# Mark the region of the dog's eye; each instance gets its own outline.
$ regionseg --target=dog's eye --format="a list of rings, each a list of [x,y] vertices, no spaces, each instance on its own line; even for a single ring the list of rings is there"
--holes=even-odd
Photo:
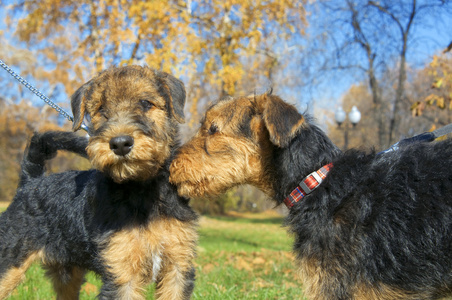
[[[213,124],[212,123],[208,131],[209,136],[210,135],[212,135],[218,132],[219,130],[217,125]]]
[[[102,117],[107,118],[106,113],[106,111],[102,105],[101,105],[98,110],[98,115],[99,113]]]
[[[143,111],[145,112],[151,109],[154,105],[150,102],[146,100],[140,100],[139,102],[141,106]]]

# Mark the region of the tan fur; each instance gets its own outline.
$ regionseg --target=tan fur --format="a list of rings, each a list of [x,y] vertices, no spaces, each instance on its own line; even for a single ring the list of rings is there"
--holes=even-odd
[[[248,122],[253,131],[253,137],[246,138],[237,134],[244,117],[252,108],[253,104],[251,98],[245,98],[224,100],[207,111],[205,119],[200,130],[188,144],[181,147],[176,158],[172,163],[170,170],[171,174],[170,181],[177,184],[179,193],[190,197],[203,196],[213,196],[221,194],[231,187],[246,183],[253,184],[271,195],[272,189],[265,163],[270,153],[270,143],[268,139],[268,134],[262,116],[256,116]],[[208,134],[212,125],[218,127],[218,133]],[[221,165],[226,172],[217,172],[217,165]]]
[[[110,175],[114,181],[119,183],[129,180],[145,180],[153,176],[157,173],[164,162],[169,156],[170,150],[174,145],[173,139],[176,129],[167,109],[167,104],[155,87],[159,85],[153,70],[130,65],[128,69],[136,71],[136,76],[123,76],[118,79],[118,75],[112,76],[113,72],[108,70],[93,79],[86,88],[80,104],[80,111],[90,117],[93,131],[102,129],[102,133],[91,138],[87,150],[89,158],[94,167]],[[119,157],[112,152],[109,143],[111,138],[128,134],[134,138],[134,145],[131,152],[124,157]],[[134,122],[135,116],[143,116],[153,124],[152,135],[142,135]],[[148,101],[153,105],[148,111],[143,112],[139,104],[142,99]]]
[[[34,261],[42,257],[42,252],[38,251],[31,254],[26,258],[20,266],[16,266],[8,270],[4,276],[0,280],[0,299],[3,299],[7,297],[25,277],[25,273],[30,266]]]
[[[165,161],[168,157],[170,149],[170,145],[143,135],[140,131],[135,130],[134,126],[117,126],[109,127],[102,136],[91,137],[87,150],[91,163],[95,168],[108,174],[117,182],[122,182],[128,180],[145,180],[156,175]],[[109,143],[111,138],[122,135],[131,135],[134,139],[134,145],[132,151],[125,157],[121,157],[116,155],[111,151]]]
[[[303,292],[305,296],[309,299],[314,300],[321,300],[318,295],[321,295],[321,284],[328,278],[326,274],[318,267],[316,261],[309,261],[304,259],[297,260],[298,269],[298,273],[301,280],[303,284]]]
[[[313,300],[324,300],[325,291],[339,289],[336,285],[338,284],[330,274],[329,272],[322,269],[319,263],[312,259],[310,260],[305,258],[297,260],[298,269],[298,273],[303,285],[303,292],[306,298]],[[426,290],[424,295],[412,295],[405,291],[394,288],[381,283],[371,286],[364,284],[357,284],[353,290],[353,294],[351,300],[414,300],[429,299],[433,296]],[[338,269],[333,272],[341,273],[341,269]]]
[[[220,149],[226,145],[230,151],[217,156],[214,161],[206,160],[208,154],[204,152],[193,155],[193,151],[187,151],[179,157],[184,160],[184,165],[183,169],[173,175],[178,175],[183,176],[186,180],[180,187],[179,192],[183,194],[192,196],[209,195],[215,195],[223,193],[227,188],[222,187],[227,183],[232,181],[238,184],[244,183],[249,178],[257,178],[260,170],[256,170],[259,166],[259,153],[255,152],[253,148],[244,143],[240,140],[230,139],[226,137],[220,137],[213,140],[208,139],[204,142],[209,153],[215,153],[216,149]],[[216,164],[220,164],[228,171],[220,173],[216,172],[217,168]],[[177,161],[175,167],[179,166]]]
[[[414,295],[410,294],[407,292],[400,290],[381,284],[377,286],[367,286],[363,284],[358,286],[354,295],[354,299],[359,300],[359,299],[368,300],[410,300],[431,299],[431,295],[426,292],[425,295],[419,295],[418,293]]]
[[[299,131],[305,123],[304,117],[300,115],[295,107],[285,102],[277,96],[273,96],[266,94],[254,97],[255,102],[261,111],[266,128],[269,133],[269,138],[272,143],[280,147],[284,147]],[[288,120],[290,120],[291,127],[287,127]],[[284,118],[279,118],[282,114]]]
[[[60,278],[56,277],[52,278],[54,289],[57,294],[57,300],[75,300],[79,299],[80,288],[84,282],[84,277],[86,272],[82,269],[74,267],[70,275],[70,282],[60,282]]]
[[[156,294],[157,299],[178,299],[182,298],[184,286],[184,278],[183,274],[189,271],[193,267],[192,263],[195,257],[194,251],[193,250],[198,237],[196,229],[197,225],[193,224],[189,227],[185,224],[179,221],[173,220],[168,220],[161,223],[162,229],[166,232],[166,239],[164,239],[164,253],[162,269],[158,279],[158,282]]]
[[[185,281],[183,275],[191,268],[194,257],[194,250],[197,240],[196,223],[190,226],[174,219],[161,219],[152,221],[145,227],[134,227],[117,233],[112,236],[102,254],[115,277],[115,283],[121,287],[121,299],[144,299],[143,293],[149,279],[153,277],[157,278],[159,282],[156,292],[157,299],[182,299]],[[161,267],[158,267],[158,274],[152,274],[152,270],[156,267],[153,263],[156,258],[161,258]]]

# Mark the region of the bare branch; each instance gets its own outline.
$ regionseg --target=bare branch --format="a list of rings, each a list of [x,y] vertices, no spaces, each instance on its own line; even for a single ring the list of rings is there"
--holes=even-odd
[[[444,53],[446,53],[452,50],[452,41],[443,52]]]

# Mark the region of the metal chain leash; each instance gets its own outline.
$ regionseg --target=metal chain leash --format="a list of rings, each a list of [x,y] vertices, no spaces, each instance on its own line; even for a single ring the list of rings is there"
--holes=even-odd
[[[73,122],[73,117],[62,108],[55,103],[51,101],[48,97],[43,94],[31,84],[18,74],[13,71],[9,66],[0,59],[0,66],[4,69],[13,77],[22,84],[33,93],[36,95],[48,105],[51,107],[68,120],[72,122]],[[86,131],[88,131],[86,125],[82,123],[82,128]]]

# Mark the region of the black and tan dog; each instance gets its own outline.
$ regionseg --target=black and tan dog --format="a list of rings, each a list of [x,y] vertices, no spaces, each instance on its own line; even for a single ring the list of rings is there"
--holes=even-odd
[[[181,195],[192,196],[217,195],[236,185],[251,184],[263,190],[279,204],[284,203],[291,208],[286,223],[295,237],[294,248],[305,294],[310,299],[322,300],[339,299],[345,300],[436,299],[450,294],[452,289],[452,140],[432,143],[417,143],[394,152],[379,155],[353,150],[342,153],[312,121],[276,96],[266,94],[252,97],[228,98],[218,102],[208,109],[200,129],[193,139],[179,149],[170,167],[170,181],[176,184]]]
[[[168,182],[168,167],[177,143],[176,138],[178,124],[184,121],[183,109],[185,101],[185,90],[182,83],[171,75],[140,66],[129,66],[106,70],[77,90],[71,100],[74,117],[74,130],[79,129],[85,116],[90,120],[90,140],[65,132],[50,132],[35,135],[32,139],[22,165],[22,176],[16,196],[7,210],[0,217],[0,299],[7,297],[23,277],[25,272],[33,261],[40,259],[52,280],[58,299],[78,299],[79,292],[86,270],[92,270],[101,276],[103,284],[99,295],[99,299],[144,299],[145,286],[155,280],[157,299],[189,299],[194,286],[194,273],[193,262],[197,237],[197,216],[188,205],[188,200],[177,195],[176,188]],[[60,148],[82,154],[87,153],[92,164],[97,170],[83,171],[73,171],[43,176],[45,160],[51,158]]]

